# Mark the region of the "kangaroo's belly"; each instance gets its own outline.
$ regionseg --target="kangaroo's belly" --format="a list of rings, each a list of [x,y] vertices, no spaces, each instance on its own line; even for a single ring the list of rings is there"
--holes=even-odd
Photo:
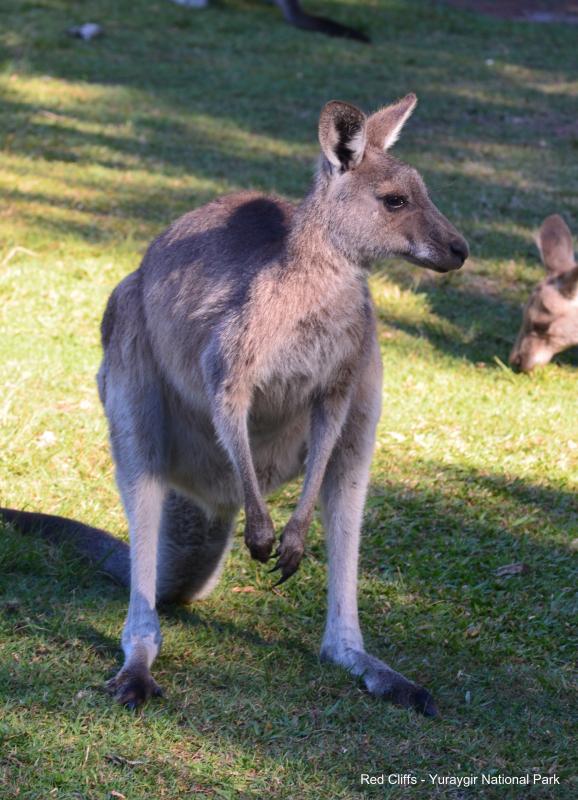
[[[188,495],[209,512],[236,509],[243,504],[242,486],[229,457],[217,438],[209,416],[197,410],[184,411],[176,415],[169,415],[168,424],[169,431],[168,480],[178,490]],[[250,425],[250,441],[253,461],[262,493],[267,495],[302,472],[307,452],[309,425],[309,413],[305,410],[289,419],[277,420],[270,417],[252,419]]]

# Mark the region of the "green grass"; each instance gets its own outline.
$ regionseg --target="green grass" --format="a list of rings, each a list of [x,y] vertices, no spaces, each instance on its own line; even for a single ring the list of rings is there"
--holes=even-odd
[[[382,265],[371,280],[380,317],[385,368],[384,407],[365,522],[360,584],[362,621],[369,648],[433,691],[443,716],[433,721],[373,700],[341,670],[318,663],[317,650],[324,617],[325,569],[321,525],[314,523],[306,559],[297,577],[273,593],[265,569],[251,562],[239,537],[218,590],[202,604],[162,615],[165,644],[154,671],[167,696],[135,716],[112,704],[101,688],[120,663],[119,638],[127,596],[67,553],[3,530],[0,545],[0,796],[26,798],[332,798],[391,797],[576,798],[571,721],[576,707],[571,668],[575,645],[578,433],[575,354],[527,379],[504,367],[520,318],[520,304],[541,273],[531,235],[546,214],[561,211],[578,234],[578,54],[575,29],[487,20],[436,4],[409,0],[309,1],[308,7],[371,32],[372,48],[294,31],[265,3],[224,0],[199,13],[166,2],[5,0],[0,11],[0,386],[0,503],[68,515],[125,535],[94,378],[99,358],[98,324],[108,293],[122,276],[135,268],[148,241],[177,215],[223,192],[252,187],[298,199],[307,187],[316,153],[316,118],[323,102],[336,96],[370,109],[413,89],[422,101],[395,152],[421,169],[439,206],[470,239],[473,255],[464,271],[443,279],[400,263]],[[467,774],[556,773],[560,787],[437,789],[426,785],[362,791],[359,773]],[[103,22],[107,36],[88,44],[69,39],[62,31],[86,19]],[[280,527],[294,505],[299,485],[292,485],[269,502]],[[498,578],[496,568],[516,561],[529,566],[524,574]]]

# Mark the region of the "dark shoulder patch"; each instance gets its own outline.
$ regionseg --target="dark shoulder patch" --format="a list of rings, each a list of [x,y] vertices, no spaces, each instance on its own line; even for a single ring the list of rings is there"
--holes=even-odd
[[[223,232],[228,246],[231,250],[235,250],[237,255],[248,255],[257,251],[281,248],[289,230],[289,222],[287,211],[281,203],[272,198],[264,197],[257,197],[246,201],[237,207],[226,221]]]

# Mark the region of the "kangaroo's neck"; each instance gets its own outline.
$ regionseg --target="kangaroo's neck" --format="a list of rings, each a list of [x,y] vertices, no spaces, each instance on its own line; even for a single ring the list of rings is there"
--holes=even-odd
[[[332,219],[331,205],[327,197],[327,187],[324,180],[318,176],[311,190],[296,209],[287,242],[287,266],[301,273],[327,271],[348,280],[355,278],[366,277],[368,264],[366,264],[360,254],[345,246]]]
[[[283,308],[283,319],[290,328],[299,320],[308,319],[320,315],[339,316],[344,320],[360,312],[367,302],[367,269],[336,246],[331,232],[331,219],[327,203],[313,190],[296,209],[288,235],[280,270],[270,284],[271,301],[275,309]]]

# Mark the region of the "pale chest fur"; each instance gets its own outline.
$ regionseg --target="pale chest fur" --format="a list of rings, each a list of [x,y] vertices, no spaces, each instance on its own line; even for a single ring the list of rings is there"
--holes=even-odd
[[[288,287],[286,303],[279,295],[279,287],[275,287],[269,313],[254,321],[256,334],[260,337],[260,360],[255,365],[254,379],[258,404],[281,410],[310,404],[312,396],[342,388],[353,376],[356,364],[360,362],[372,321],[368,289],[365,278],[359,275],[337,276],[319,276],[318,281],[303,279],[299,285]]]

